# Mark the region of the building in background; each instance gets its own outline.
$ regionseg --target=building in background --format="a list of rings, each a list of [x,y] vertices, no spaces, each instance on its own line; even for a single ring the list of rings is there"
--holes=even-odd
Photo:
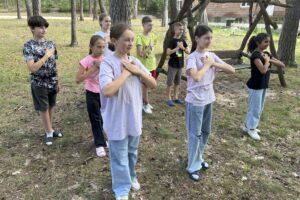
[[[211,3],[213,2],[209,3],[206,9],[207,11],[208,18],[210,22],[225,22],[228,18],[233,19],[237,22],[243,22],[247,23],[249,19],[249,3]],[[282,22],[284,17],[285,12],[285,8],[284,8],[277,6],[272,6],[272,5],[267,7],[267,11],[274,21],[278,22]],[[254,17],[256,16],[260,9],[259,5],[255,3],[254,2],[253,9],[253,13]],[[285,3],[285,0],[281,0],[282,3]]]

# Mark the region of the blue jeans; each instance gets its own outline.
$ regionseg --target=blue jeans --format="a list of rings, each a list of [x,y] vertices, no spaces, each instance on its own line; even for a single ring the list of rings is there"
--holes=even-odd
[[[122,140],[109,140],[109,150],[110,160],[112,179],[112,189],[116,196],[127,196],[130,191],[132,182],[137,180],[136,172],[135,171],[135,167],[137,160],[139,142],[140,136],[128,136]]]
[[[246,115],[245,126],[249,129],[256,129],[259,123],[260,119],[264,106],[266,93],[266,89],[255,90],[249,88],[248,91],[249,91],[248,106],[248,110]]]
[[[192,172],[199,171],[202,167],[202,162],[204,162],[203,157],[204,150],[208,140],[209,135],[211,132],[212,110],[212,103],[204,106],[195,106],[190,103],[186,103],[186,123],[188,142],[188,165],[186,169],[189,173],[194,173]]]

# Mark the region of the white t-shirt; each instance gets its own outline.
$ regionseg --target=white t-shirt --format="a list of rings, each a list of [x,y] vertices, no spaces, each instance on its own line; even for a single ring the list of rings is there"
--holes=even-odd
[[[198,106],[203,106],[211,103],[215,101],[215,96],[213,86],[213,82],[215,78],[216,73],[220,70],[219,69],[213,66],[209,68],[200,81],[195,81],[187,72],[187,87],[186,102],[192,103],[193,105]],[[203,53],[195,51],[189,55],[187,59],[187,65],[186,69],[187,71],[193,68],[197,70],[198,72],[202,67],[203,69],[204,65],[201,60],[202,57],[207,56],[211,57],[215,62],[223,64],[224,62],[215,54],[211,52],[207,52]]]
[[[130,75],[123,84],[113,96],[109,97],[104,96],[103,93],[100,93],[101,103],[101,113],[103,120],[103,128],[109,140],[123,140],[127,135],[133,136],[137,136],[141,135],[142,129],[142,84],[140,77],[134,75]],[[101,90],[108,84],[112,82],[118,78],[122,73],[122,68],[121,59],[113,53],[109,56],[104,58],[105,59],[101,62],[99,79]],[[130,55],[129,59],[134,61],[141,69],[151,76],[151,74],[139,60],[131,56]]]

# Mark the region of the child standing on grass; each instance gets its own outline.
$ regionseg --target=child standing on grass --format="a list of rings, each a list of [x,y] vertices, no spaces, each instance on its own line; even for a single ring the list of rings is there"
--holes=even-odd
[[[250,59],[251,65],[251,76],[247,83],[249,93],[248,104],[248,110],[246,115],[245,126],[242,127],[242,130],[247,133],[252,139],[257,140],[261,140],[259,135],[260,131],[257,127],[258,126],[263,109],[266,95],[266,91],[268,87],[270,72],[269,70],[272,64],[282,67],[286,67],[282,62],[275,58],[271,56],[271,54],[264,51],[268,48],[270,40],[270,36],[266,33],[260,33],[256,36],[254,36],[249,40],[248,47],[248,52],[251,53]]]
[[[167,104],[171,107],[175,106],[176,105],[173,103],[182,104],[185,103],[178,97],[179,93],[179,89],[182,71],[182,69],[184,66],[184,53],[189,53],[186,42],[183,38],[182,40],[182,35],[184,30],[184,26],[182,23],[178,22],[174,24],[174,37],[171,39],[167,49],[167,55],[169,55],[170,56],[167,77],[167,91],[166,89],[167,97]],[[171,88],[174,84],[174,98],[172,101],[171,92]]]
[[[100,92],[102,106],[101,109],[104,125],[104,130],[108,136],[110,160],[112,179],[112,189],[117,199],[128,199],[130,189],[139,190],[140,186],[136,175],[135,166],[137,161],[138,149],[142,126],[142,82],[148,87],[152,88],[156,87],[156,82],[149,72],[139,60],[129,55],[133,46],[134,34],[127,24],[117,24],[112,27],[110,35],[111,40],[116,48],[115,52],[110,56],[103,59],[100,68],[100,80],[101,94]]]
[[[114,49],[113,45],[110,40],[110,34],[111,22],[111,18],[108,14],[104,13],[99,16],[99,22],[101,30],[95,33],[95,35],[97,35],[105,39],[106,44],[106,48],[104,54],[104,56],[107,56],[111,54]]]
[[[201,180],[200,169],[208,169],[208,164],[204,161],[203,156],[204,150],[208,140],[209,135],[211,132],[212,110],[212,105],[215,100],[213,85],[213,82],[216,74],[220,69],[226,73],[234,73],[235,69],[230,65],[221,60],[218,56],[211,52],[207,51],[207,49],[210,45],[212,40],[212,30],[210,27],[203,25],[198,25],[195,30],[196,50],[187,57],[187,86],[186,107],[186,122],[188,142],[188,164],[186,169],[191,179],[195,181]]]
[[[28,25],[33,35],[33,39],[30,40],[24,44],[23,53],[24,58],[26,62],[28,68],[31,73],[31,89],[34,106],[39,113],[42,120],[43,126],[45,130],[45,141],[46,145],[52,145],[53,141],[53,137],[61,137],[64,135],[62,133],[54,130],[52,124],[53,126],[53,110],[56,103],[56,97],[59,90],[58,83],[57,69],[56,65],[57,53],[55,43],[45,38],[49,24],[43,17],[39,16],[32,16],[28,21]]]
[[[156,59],[154,51],[154,48],[157,43],[157,37],[153,32],[152,34],[152,29],[153,25],[152,20],[149,16],[146,16],[142,18],[143,33],[138,34],[136,38],[137,52],[137,56],[141,61],[146,68],[151,72],[152,76],[156,79],[157,76],[156,71],[157,66],[156,65]],[[152,112],[153,106],[149,104],[148,90],[147,86],[143,84],[143,111],[148,114],[152,114]]]
[[[101,37],[97,35],[91,36],[89,47],[90,48],[89,55],[84,58],[80,61],[80,66],[76,76],[76,82],[79,83],[83,81],[85,82],[86,98],[87,108],[92,129],[96,151],[97,156],[102,157],[106,156],[106,151],[105,153],[104,147],[106,147],[106,142],[104,137],[103,128],[103,124],[101,115],[100,110],[101,105],[100,100],[99,72],[99,67],[101,62],[103,58],[103,54],[105,50],[105,40]]]

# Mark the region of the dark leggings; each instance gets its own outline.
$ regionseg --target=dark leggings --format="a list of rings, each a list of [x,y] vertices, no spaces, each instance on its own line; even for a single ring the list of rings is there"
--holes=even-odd
[[[100,97],[99,93],[94,93],[87,90],[86,91],[86,97],[87,109],[89,117],[91,123],[94,140],[94,143],[96,147],[106,147],[106,142],[104,137],[103,124],[103,123],[100,111],[101,105],[100,101]]]

